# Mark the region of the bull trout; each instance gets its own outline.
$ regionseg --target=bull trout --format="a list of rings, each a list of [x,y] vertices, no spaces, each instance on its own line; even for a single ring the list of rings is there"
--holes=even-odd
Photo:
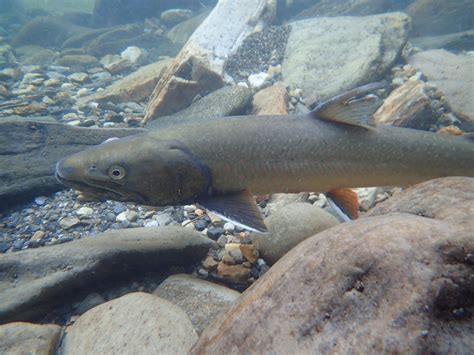
[[[350,211],[351,200],[336,192],[343,188],[378,186],[405,186],[438,177],[453,176],[474,176],[474,140],[469,137],[455,137],[412,129],[389,126],[375,126],[372,122],[372,115],[381,103],[377,96],[368,93],[382,86],[376,83],[360,87],[326,101],[308,114],[280,116],[242,116],[226,117],[196,122],[190,121],[161,129],[109,141],[67,157],[57,163],[56,177],[61,182],[95,197],[158,206],[196,203],[224,218],[252,230],[264,232],[266,228],[253,196],[259,194],[308,192],[333,193],[334,198]]]

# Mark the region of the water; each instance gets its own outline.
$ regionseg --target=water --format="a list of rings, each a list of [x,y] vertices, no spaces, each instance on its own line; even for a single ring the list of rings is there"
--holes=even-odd
[[[358,86],[379,80],[386,85],[375,94],[393,104],[384,106],[374,115],[378,123],[459,135],[474,132],[474,2],[470,0],[258,0],[233,1],[199,0],[0,0],[0,257],[27,250],[74,242],[114,230],[119,231],[148,226],[174,225],[197,230],[219,242],[220,250],[208,252],[206,262],[186,266],[185,270],[242,291],[269,269],[262,259],[251,260],[241,254],[238,245],[252,245],[248,225],[235,220],[235,230],[223,233],[224,220],[188,200],[188,206],[151,206],[132,198],[127,201],[100,200],[97,191],[87,196],[62,186],[54,176],[56,163],[64,157],[109,139],[139,133],[143,130],[164,130],[190,120],[206,126],[216,149],[227,150],[238,140],[239,126],[231,132],[219,133],[211,118],[240,115],[281,115],[306,113],[327,99]],[[340,219],[321,191],[302,191],[301,195],[280,197],[258,196],[258,210],[265,216],[273,214],[274,209],[296,201],[314,205]],[[376,187],[357,191],[361,214],[399,192],[399,187]],[[139,288],[152,293],[157,278],[132,285],[111,272],[119,283],[100,290],[113,294],[107,300]],[[57,309],[45,319],[46,312],[37,312],[39,318],[63,325],[70,321],[83,294],[62,303],[67,310]],[[237,162],[228,161],[229,171],[235,172],[229,181],[250,173],[251,169],[238,170],[236,166],[251,161],[253,150]],[[234,263],[237,270],[224,275],[214,268],[224,260],[226,265]],[[239,257],[238,263],[224,246],[230,243]],[[256,148],[266,142],[265,127]],[[281,145],[282,154],[292,149]],[[149,175],[136,182],[144,185]]]

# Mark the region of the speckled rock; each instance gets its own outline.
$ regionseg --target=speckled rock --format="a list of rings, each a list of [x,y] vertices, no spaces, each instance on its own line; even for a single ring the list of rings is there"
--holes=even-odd
[[[381,15],[358,17],[317,18],[294,22],[290,24],[291,31],[285,53],[282,69],[283,81],[292,88],[301,88],[308,104],[324,100],[362,84],[378,80],[395,61],[407,41],[410,27],[410,19],[407,15],[400,13],[391,13]]]
[[[275,263],[279,259],[298,244],[304,240],[324,230],[332,227],[338,224],[337,219],[333,216],[320,208],[308,203],[297,202],[286,205],[282,208],[275,211],[268,217],[264,220],[269,232],[267,234],[253,233],[251,235],[252,242],[257,245],[260,255],[264,260],[271,264]]]
[[[175,114],[168,116],[160,117],[150,122],[145,126],[148,128],[156,128],[187,121],[191,118],[193,121],[206,119],[220,117],[244,114],[251,101],[252,93],[250,89],[240,86],[227,86],[213,92],[197,101],[187,108]]]
[[[120,353],[161,353],[173,354],[186,353],[198,338],[189,319],[183,310],[168,301],[147,293],[131,293],[96,307],[90,310],[80,317],[68,331],[65,337],[61,353],[66,355],[77,354]]]
[[[474,287],[472,282],[474,245],[472,227],[408,214],[393,214],[361,219],[336,226],[304,241],[286,255],[236,301],[228,312],[206,329],[193,349],[191,354],[228,353],[348,353],[356,350],[363,353],[469,353],[474,346],[473,327],[471,315]]]
[[[6,324],[0,326],[0,353],[5,354],[55,354],[61,333],[61,327],[54,324],[46,324],[42,325],[22,322],[14,322]]]
[[[156,290],[154,294],[175,304],[184,310],[191,320],[199,335],[205,328],[211,324],[213,320],[227,309],[241,294],[237,291],[184,274],[179,274],[168,277]]]
[[[99,282],[103,283],[118,276],[125,278],[143,271],[158,270],[174,265],[182,265],[191,264],[202,259],[214,244],[211,240],[192,230],[169,226],[152,228],[137,228],[122,230],[112,230],[92,238],[86,238],[67,244],[30,250],[4,255],[0,259],[0,267],[3,271],[0,275],[0,323],[16,320],[28,320],[32,317],[45,314],[52,307],[60,305],[68,299],[68,293],[79,287],[85,293],[88,287]]]

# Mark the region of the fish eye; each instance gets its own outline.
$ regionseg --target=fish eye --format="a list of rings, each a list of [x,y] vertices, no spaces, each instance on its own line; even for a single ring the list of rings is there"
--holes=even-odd
[[[109,176],[114,179],[121,179],[125,177],[125,170],[120,166],[112,166],[109,170]]]

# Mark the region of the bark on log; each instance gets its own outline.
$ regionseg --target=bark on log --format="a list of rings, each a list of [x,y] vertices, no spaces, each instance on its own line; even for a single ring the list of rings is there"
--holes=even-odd
[[[61,190],[65,187],[58,183],[54,177],[55,165],[57,161],[66,156],[84,149],[89,146],[99,144],[111,137],[120,137],[141,132],[141,129],[98,129],[74,127],[62,124],[30,120],[5,120],[0,123],[0,210],[9,210],[16,204],[33,197]]]

